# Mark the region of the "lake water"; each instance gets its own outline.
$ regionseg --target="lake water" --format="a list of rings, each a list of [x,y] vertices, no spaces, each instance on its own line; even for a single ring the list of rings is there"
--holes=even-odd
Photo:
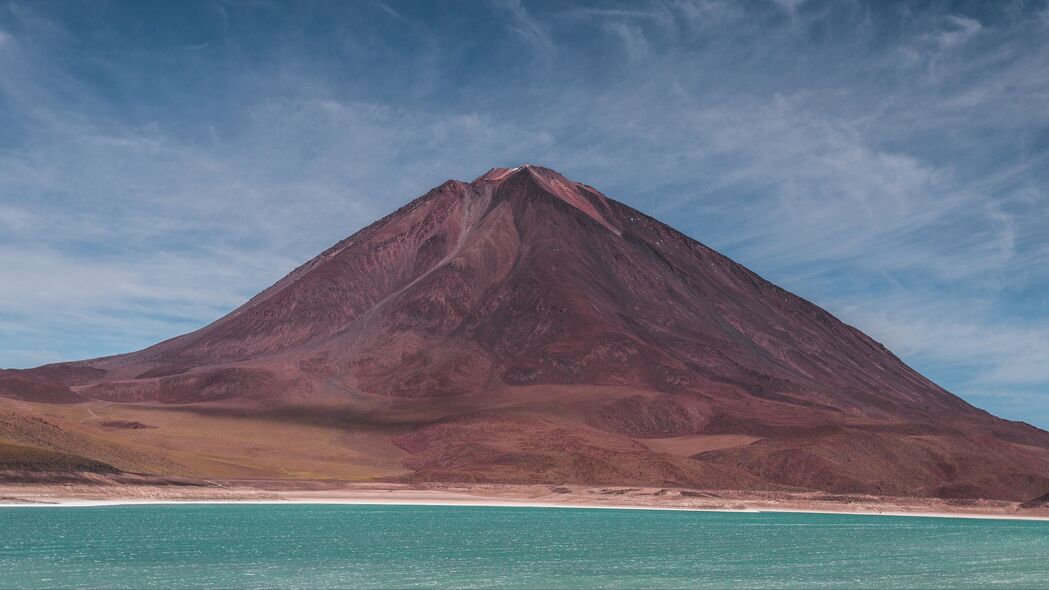
[[[1049,522],[779,513],[713,513],[676,511],[414,506],[198,504],[44,508],[0,508],[0,587],[223,588],[280,587],[537,587],[680,588],[684,587],[925,588],[1049,587]]]

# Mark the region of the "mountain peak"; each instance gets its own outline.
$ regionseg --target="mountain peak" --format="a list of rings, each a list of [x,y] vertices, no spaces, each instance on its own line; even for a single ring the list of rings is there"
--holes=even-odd
[[[480,184],[496,182],[502,182],[516,174],[522,173],[533,174],[550,178],[553,177],[564,179],[562,175],[553,169],[526,163],[513,167],[494,167],[474,180],[471,184]]]
[[[516,181],[528,183],[539,191],[517,191],[516,194],[532,194],[536,192],[549,195],[578,210],[617,235],[621,235],[621,231],[607,216],[609,206],[607,198],[586,186],[567,178],[555,170],[531,164],[524,164],[511,168],[495,167],[473,181],[471,185],[479,188],[490,187],[495,191],[504,186],[511,186]]]

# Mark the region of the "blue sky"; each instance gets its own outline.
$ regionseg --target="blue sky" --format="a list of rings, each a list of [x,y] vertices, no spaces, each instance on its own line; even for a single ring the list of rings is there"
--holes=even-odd
[[[204,325],[333,243],[448,178],[471,179],[493,166],[545,164],[671,224],[863,329],[938,383],[997,414],[1049,427],[1049,10],[1045,2],[934,3],[675,0],[615,2],[161,2],[0,2],[0,366],[16,367],[130,351]]]

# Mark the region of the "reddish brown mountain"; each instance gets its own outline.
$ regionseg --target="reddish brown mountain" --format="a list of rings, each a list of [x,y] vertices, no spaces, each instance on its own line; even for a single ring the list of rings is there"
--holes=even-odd
[[[350,447],[357,436],[393,443],[402,477],[415,480],[677,485],[741,489],[806,489],[883,494],[987,497],[1029,500],[1049,491],[1049,432],[992,417],[930,382],[866,335],[690,238],[594,190],[542,167],[494,169],[471,183],[449,181],[312,259],[229,315],[202,329],[128,355],[0,373],[0,395],[54,404],[100,400],[142,408],[175,403],[201,418],[223,412],[280,423],[318,424],[341,431]]]

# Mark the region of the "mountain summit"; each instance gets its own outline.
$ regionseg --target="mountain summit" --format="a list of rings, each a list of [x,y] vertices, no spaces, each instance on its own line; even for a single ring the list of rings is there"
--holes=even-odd
[[[233,412],[247,420],[264,419],[276,433],[289,424],[337,431],[339,450],[380,477],[419,481],[446,481],[672,485],[725,489],[812,490],[890,495],[1032,499],[1049,491],[1049,434],[1028,425],[994,418],[927,380],[867,335],[666,225],[546,167],[494,168],[471,182],[448,181],[327,250],[229,314],[204,328],[132,354],[0,373],[0,394],[35,404],[95,404],[210,420]],[[185,474],[209,473],[206,468],[169,453],[163,455]]]

